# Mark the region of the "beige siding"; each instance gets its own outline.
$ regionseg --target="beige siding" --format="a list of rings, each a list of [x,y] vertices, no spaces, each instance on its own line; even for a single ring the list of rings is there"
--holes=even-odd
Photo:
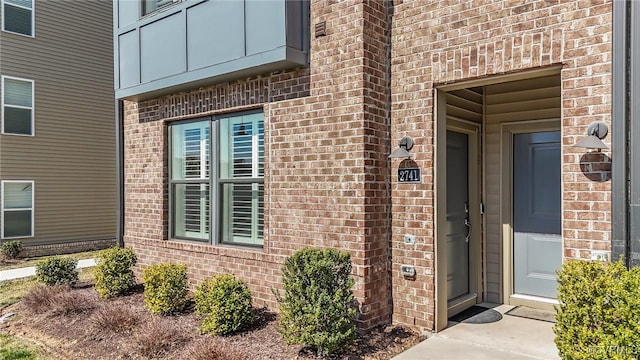
[[[530,120],[561,118],[560,75],[537,78],[485,86],[485,183],[485,209],[486,273],[487,301],[501,303],[502,259],[501,216],[500,208],[501,198],[501,124],[507,122]]]
[[[110,238],[115,237],[116,205],[115,155],[112,29],[112,3],[107,1],[71,1],[67,2],[39,1],[35,3],[35,37],[31,38],[4,32],[0,33],[0,74],[35,80],[35,137],[0,135],[0,179],[27,179],[35,181],[35,237],[23,240],[26,245],[46,244]]]
[[[482,93],[482,88],[471,88],[469,89],[464,89],[451,91],[446,93],[447,99],[447,117],[451,118],[460,119],[477,123],[482,123],[483,106]]]

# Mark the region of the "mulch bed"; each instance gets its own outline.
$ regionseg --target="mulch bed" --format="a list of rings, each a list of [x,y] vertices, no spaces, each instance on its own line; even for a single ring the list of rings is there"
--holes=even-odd
[[[6,324],[1,325],[0,330],[34,342],[43,348],[47,358],[122,359],[194,359],[203,345],[214,342],[226,355],[222,359],[320,359],[313,350],[299,345],[287,345],[281,338],[277,330],[278,315],[267,308],[256,309],[256,320],[252,328],[236,335],[221,337],[199,334],[200,319],[192,310],[173,316],[154,316],[144,307],[144,298],[141,287],[128,295],[109,300],[100,299],[90,284],[81,284],[75,288],[63,290],[67,292],[62,305],[54,303],[43,310],[32,310],[20,302],[3,311],[16,313],[15,317]],[[377,328],[360,336],[347,352],[334,355],[332,359],[388,359],[421,341],[424,337],[407,328],[398,325]]]

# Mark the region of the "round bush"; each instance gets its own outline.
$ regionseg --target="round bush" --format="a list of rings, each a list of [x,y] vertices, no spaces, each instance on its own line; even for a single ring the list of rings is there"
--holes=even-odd
[[[97,264],[94,269],[95,283],[95,289],[102,298],[110,298],[127,292],[135,283],[135,279],[132,267],[136,264],[137,258],[132,248],[125,248],[113,247],[102,251],[97,254]]]
[[[205,281],[196,288],[194,297],[195,307],[198,314],[204,316],[201,326],[201,331],[205,333],[224,335],[230,334],[238,331],[251,324],[253,320],[252,299],[251,294],[245,282],[236,278],[230,274],[224,274],[215,276]]]
[[[154,314],[158,314],[167,315],[177,313],[183,310],[187,303],[187,280],[186,265],[182,264],[168,263],[152,265],[143,270],[144,293],[146,307]]]
[[[324,250],[307,248],[298,251],[286,259],[285,263],[282,268],[282,275],[283,287],[285,292],[283,297],[276,293],[280,306],[280,324],[279,331],[288,344],[302,344],[315,347],[321,355],[327,356],[340,349],[344,349],[352,342],[356,335],[355,322],[356,310],[353,305],[354,298],[351,291],[354,281],[350,275],[352,267],[349,254],[333,249]]]
[[[609,264],[587,261],[569,261],[564,264],[558,275],[559,288],[558,297],[560,304],[556,309],[556,323],[553,328],[556,335],[555,341],[561,359],[587,359],[591,360],[620,359],[637,359],[640,341],[640,268],[634,268],[627,270],[621,261]]]
[[[6,241],[2,242],[1,251],[4,256],[10,259],[15,259],[19,256],[23,249],[22,243],[18,240],[9,240],[11,241]]]
[[[78,261],[69,257],[62,257],[55,256],[39,261],[36,265],[36,276],[38,280],[50,286],[59,285],[74,285],[78,280],[78,272],[76,268]]]

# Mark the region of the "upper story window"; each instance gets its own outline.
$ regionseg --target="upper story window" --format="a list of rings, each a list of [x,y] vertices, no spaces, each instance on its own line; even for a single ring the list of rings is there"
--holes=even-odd
[[[174,3],[180,2],[182,0],[141,0],[142,4],[142,16],[144,16],[155,11],[170,5]]]
[[[5,180],[0,183],[1,193],[0,202],[2,230],[1,237],[4,239],[9,238],[32,237],[34,231],[33,227],[34,221],[34,182],[31,180]]]
[[[34,135],[34,95],[34,84],[33,80],[21,79],[12,77],[2,76],[1,98],[2,116],[2,134],[27,135]]]
[[[9,32],[30,36],[34,36],[34,5],[33,0],[2,0],[2,22],[3,30]]]
[[[170,166],[171,238],[195,240],[204,242],[259,246],[263,245],[264,211],[264,126],[262,113],[250,112],[203,119],[199,121],[179,122],[170,125],[171,145]]]

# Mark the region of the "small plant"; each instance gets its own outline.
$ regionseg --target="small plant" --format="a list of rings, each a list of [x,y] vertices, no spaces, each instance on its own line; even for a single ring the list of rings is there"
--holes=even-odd
[[[78,272],[76,268],[78,261],[69,257],[62,257],[54,256],[38,262],[36,265],[36,276],[38,280],[50,286],[57,285],[74,285],[78,280]]]
[[[249,358],[244,353],[240,352],[233,347],[226,344],[220,341],[208,339],[202,339],[192,343],[190,347],[187,350],[186,358],[193,360],[209,360],[213,359],[220,360],[244,360]]]
[[[86,293],[75,291],[69,287],[65,287],[65,291],[60,292],[57,296],[52,299],[51,307],[47,314],[51,316],[66,316],[87,313],[96,307],[96,299],[90,296]]]
[[[65,290],[66,286],[52,286],[36,285],[25,295],[21,302],[21,304],[31,312],[35,314],[43,314],[50,310],[53,302],[58,295]]]
[[[152,265],[143,270],[144,293],[146,307],[154,314],[158,314],[167,315],[179,312],[183,310],[187,303],[187,280],[186,265],[182,264],[167,263]]]
[[[152,318],[149,322],[144,325],[140,330],[136,332],[133,340],[140,354],[148,358],[158,358],[172,348],[182,345],[185,341],[184,335],[181,335],[177,328],[173,327],[170,322],[163,318]]]
[[[224,335],[230,334],[238,331],[250,324],[253,320],[252,301],[251,294],[246,284],[242,280],[236,279],[232,274],[225,274],[215,276],[205,281],[196,288],[194,299],[197,314],[204,316],[201,327],[201,331],[205,333]]]
[[[127,292],[135,285],[135,277],[133,272],[133,268],[136,263],[137,259],[135,254],[131,248],[125,248],[113,247],[99,252],[97,255],[98,262],[94,270],[95,284],[95,289],[102,298],[110,298]]]
[[[354,281],[350,275],[352,267],[349,254],[332,249],[323,250],[307,248],[298,251],[286,259],[285,263],[282,268],[282,276],[284,295],[276,294],[280,307],[281,314],[279,331],[287,343],[314,346],[321,355],[328,356],[338,350],[346,348],[354,339],[356,335],[355,322],[356,310],[353,305],[354,298],[351,291]]]
[[[92,321],[98,331],[106,330],[115,333],[128,332],[132,330],[135,326],[141,322],[140,316],[139,316],[128,307],[118,307],[104,306],[99,309],[93,314]]]
[[[17,240],[12,240],[10,241],[6,241],[2,242],[1,249],[2,254],[7,258],[10,259],[15,259],[19,256],[23,249],[23,246],[21,241]]]
[[[89,296],[85,293],[75,291],[67,286],[60,285],[56,286],[44,286],[40,285],[35,287],[29,291],[22,300],[22,304],[34,314],[45,314],[49,316],[66,316],[76,314],[86,313],[96,307],[96,303],[95,298]]]
[[[627,270],[621,261],[605,265],[599,262],[581,261],[570,261],[565,263],[558,273],[558,299],[560,304],[556,309],[556,323],[553,329],[556,335],[555,342],[562,359],[592,359],[596,360],[613,359],[636,359],[640,337],[640,268]]]

